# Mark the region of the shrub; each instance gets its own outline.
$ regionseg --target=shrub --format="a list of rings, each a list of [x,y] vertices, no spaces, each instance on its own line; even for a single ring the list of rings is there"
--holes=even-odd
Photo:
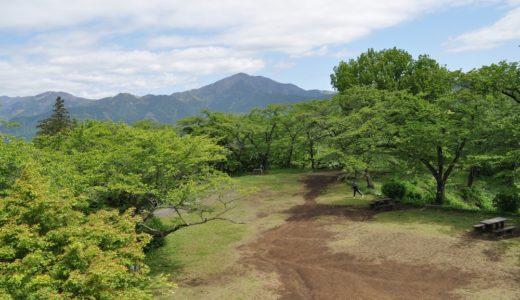
[[[412,202],[421,202],[423,199],[423,197],[421,193],[412,191],[410,191],[406,193],[406,198]]]
[[[406,188],[404,184],[397,182],[388,182],[390,183],[385,183],[382,187],[382,193],[386,196],[393,199],[397,199],[402,200],[406,193]]]
[[[474,205],[479,208],[483,208],[483,200],[484,196],[480,190],[474,188],[464,187],[461,191],[461,196],[464,201],[469,204]]]
[[[504,212],[511,212],[515,213],[517,212],[520,205],[520,198],[517,194],[507,193],[499,193],[493,200],[493,206],[497,208],[497,210]]]

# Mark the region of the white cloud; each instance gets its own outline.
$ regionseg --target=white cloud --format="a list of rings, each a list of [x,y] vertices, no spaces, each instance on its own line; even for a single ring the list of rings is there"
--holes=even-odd
[[[455,52],[459,52],[471,50],[494,48],[504,43],[511,41],[520,41],[520,6],[511,10],[502,18],[492,25],[481,28],[477,30],[465,33],[451,40],[447,45],[449,51]],[[516,1],[509,1],[513,3]]]
[[[0,61],[0,86],[2,86],[2,94],[17,95],[21,90],[27,95],[49,90],[67,91],[80,95],[93,97],[108,96],[120,91],[131,92],[137,94],[159,92],[163,90],[173,91],[172,89],[188,85],[192,85],[197,76],[219,73],[255,72],[264,67],[264,63],[261,59],[251,58],[231,49],[214,47],[203,47],[178,50],[155,52],[144,50],[127,51],[107,50],[94,50],[77,53],[50,56],[48,60],[38,61],[22,58],[4,62]],[[46,49],[51,53],[58,51],[53,49]]]
[[[380,29],[396,25],[422,15],[452,6],[507,1],[497,0],[341,0],[189,0],[78,0],[74,1],[52,0],[40,0],[22,1],[0,0],[0,34],[8,36],[35,36],[21,42],[0,48],[0,85],[3,94],[21,95],[56,89],[84,95],[108,95],[121,91],[148,93],[192,85],[205,75],[226,75],[236,72],[256,72],[264,68],[267,55],[272,52],[290,59],[308,56],[335,55],[329,51]],[[507,0],[510,4],[519,0]]]
[[[356,0],[248,0],[193,0],[189,1],[175,0],[166,1],[156,0],[86,0],[72,1],[50,0],[31,0],[30,5],[25,1],[0,0],[4,2],[0,11],[0,29],[26,31],[60,29],[75,29],[82,26],[91,30],[137,31],[142,30],[154,31],[189,30],[199,30],[206,33],[202,38],[184,37],[177,34],[169,35],[151,35],[148,45],[155,47],[184,47],[192,45],[201,45],[222,44],[246,49],[278,51],[293,54],[300,54],[324,46],[332,44],[346,43],[365,35],[374,30],[395,25],[425,13],[452,6],[488,2],[494,0],[395,0],[391,1],[371,0],[360,1]]]

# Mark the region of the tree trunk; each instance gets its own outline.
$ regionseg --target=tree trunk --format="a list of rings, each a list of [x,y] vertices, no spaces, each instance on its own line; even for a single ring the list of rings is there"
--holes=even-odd
[[[262,155],[260,159],[260,164],[263,170],[267,170],[268,168],[268,157],[267,159],[266,155]]]
[[[314,148],[312,142],[309,146],[309,152],[311,163],[311,167],[314,171],[315,167],[314,150]]]
[[[478,174],[478,172],[479,170],[477,166],[471,166],[469,170],[467,182],[467,187],[471,188]]]
[[[292,159],[294,148],[294,142],[295,141],[291,140],[291,143],[287,159],[285,163],[285,167],[288,168],[290,168],[291,167]]]
[[[366,168],[365,171],[365,176],[368,190],[369,189],[374,189],[375,187],[370,174],[368,168]]]
[[[445,196],[445,182],[441,179],[443,178],[436,178],[437,184],[437,188],[436,195],[435,204],[439,205],[443,205],[444,204]]]

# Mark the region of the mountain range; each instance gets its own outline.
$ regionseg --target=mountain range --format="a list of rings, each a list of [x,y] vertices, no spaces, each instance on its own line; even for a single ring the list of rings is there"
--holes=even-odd
[[[198,114],[203,109],[234,113],[243,113],[257,107],[265,107],[270,104],[283,103],[295,103],[308,100],[330,98],[334,93],[329,91],[311,90],[305,90],[292,84],[280,83],[262,76],[251,76],[243,73],[239,73],[200,88],[166,95],[148,95],[139,97],[128,93],[121,93],[114,96],[96,100],[83,98],[62,92],[46,92],[35,96],[21,97],[14,97],[0,96],[0,119],[18,123],[20,127],[10,128],[1,128],[3,132],[21,137],[30,138],[35,134],[38,121],[47,118],[51,113],[55,99],[59,96],[65,100],[65,105],[72,117],[79,120],[94,119],[120,121],[129,123],[144,119],[151,119],[159,122],[172,124],[181,118]]]

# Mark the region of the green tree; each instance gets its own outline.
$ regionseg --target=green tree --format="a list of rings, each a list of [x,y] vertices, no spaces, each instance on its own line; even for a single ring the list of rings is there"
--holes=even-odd
[[[378,51],[370,48],[355,59],[351,59],[347,62],[341,61],[338,66],[334,67],[331,77],[331,83],[334,88],[341,93],[354,86],[370,86],[378,89],[393,90],[403,89],[403,85],[402,81],[413,64],[413,58],[409,53],[403,50],[395,48]]]
[[[207,136],[179,136],[171,126],[142,122],[134,126],[109,122],[89,121],[72,130],[59,144],[53,141],[56,137],[47,137],[39,144],[46,150],[55,154],[66,163],[72,165],[76,173],[75,189],[77,193],[89,194],[89,205],[92,210],[108,208],[117,208],[122,212],[132,208],[143,219],[138,225],[140,229],[156,237],[161,238],[187,226],[204,223],[219,218],[230,208],[225,200],[216,202],[208,196],[217,194],[219,189],[226,190],[225,180],[227,176],[216,170],[216,165],[225,160],[226,151]],[[177,216],[172,225],[164,226],[154,215],[155,209],[171,208]],[[190,214],[191,218],[183,217]],[[236,199],[231,196],[227,199]],[[233,184],[228,180],[229,185]]]
[[[10,151],[1,151],[6,155],[11,155],[11,159],[2,159],[0,163],[3,170],[8,169],[13,170],[9,176],[15,180],[10,180],[0,204],[0,299],[69,299],[73,298],[92,299],[152,299],[151,291],[155,283],[165,283],[161,278],[150,278],[144,259],[143,247],[149,242],[150,236],[143,233],[136,233],[135,227],[141,221],[141,217],[128,210],[121,213],[114,209],[102,209],[92,213],[87,209],[87,202],[84,195],[77,196],[69,189],[62,188],[54,182],[54,177],[49,175],[48,155],[23,143],[15,146],[23,146],[24,152]],[[16,145],[5,143],[0,146],[6,150]],[[67,176],[67,172],[61,172],[61,176]]]
[[[518,62],[510,62],[502,61],[497,64],[493,64],[470,71],[465,78],[464,82],[466,87],[488,98],[488,107],[494,110],[495,117],[493,121],[488,124],[489,131],[491,131],[489,138],[482,145],[487,151],[474,158],[477,163],[483,163],[492,164],[500,170],[498,173],[512,179],[512,183],[520,187],[520,140],[520,101],[520,68]]]
[[[264,109],[254,109],[247,115],[247,119],[250,131],[249,130],[248,139],[252,146],[253,155],[257,158],[260,166],[265,170],[269,169],[272,150],[272,145],[277,136],[276,136],[280,121],[284,108],[283,106],[277,105],[271,105]]]
[[[387,139],[385,135],[385,130],[388,125],[386,118],[375,108],[377,104],[392,96],[392,92],[382,91],[372,87],[361,86],[350,88],[347,93],[336,95],[333,100],[333,103],[340,108],[332,124],[334,134],[331,141],[341,152],[342,156],[342,160],[345,171],[354,173],[356,179],[361,173],[365,178],[368,188],[374,188],[371,175],[371,170],[376,163],[380,165],[384,162],[392,161],[392,157],[388,154],[389,150],[382,146]]]
[[[308,160],[312,169],[316,169],[318,167],[320,155],[319,150],[321,145],[325,145],[325,139],[331,136],[329,117],[331,113],[330,110],[330,105],[325,101],[312,101],[310,102],[306,102],[300,103],[294,106],[295,110],[295,113],[299,114],[299,121],[301,121],[303,126],[302,132],[303,138],[303,146],[306,151]]]
[[[252,146],[249,142],[252,130],[247,116],[236,115],[219,112],[211,112],[206,110],[202,112],[202,116],[189,117],[179,120],[177,125],[182,133],[195,136],[206,136],[215,140],[217,144],[228,149],[227,158],[222,164],[224,170],[230,173],[240,172],[251,166],[251,160],[250,149]]]
[[[301,109],[297,109],[293,106],[286,106],[282,116],[280,118],[280,123],[281,127],[279,139],[280,156],[280,166],[288,168],[292,167],[297,154],[303,139],[302,133],[305,129],[305,115],[303,114]]]
[[[408,52],[395,48],[378,51],[371,49],[363,53],[355,59],[351,59],[347,62],[341,61],[338,66],[334,67],[331,77],[331,83],[333,87],[341,93],[344,93],[354,86],[363,86],[390,91],[405,90],[415,95],[419,95],[425,99],[432,100],[450,92],[455,86],[460,75],[460,72],[452,72],[427,55],[420,55],[416,60]]]
[[[73,123],[66,108],[65,109],[64,101],[61,97],[57,97],[54,106],[52,114],[49,118],[40,121],[37,127],[39,129],[37,135],[55,135],[71,128]]]
[[[444,204],[446,182],[464,155],[469,145],[477,140],[481,134],[482,120],[486,113],[482,95],[463,89],[462,72],[451,72],[426,55],[413,59],[407,52],[393,48],[377,52],[371,49],[348,63],[340,62],[331,76],[333,86],[340,92],[339,103],[346,120],[343,126],[347,128],[339,138],[340,145],[345,149],[345,139],[356,140],[345,152],[362,158],[360,165],[366,165],[372,158],[375,153],[381,153],[380,148],[384,148],[386,153],[409,162],[422,164],[433,176],[437,183],[435,200],[437,204]],[[347,100],[342,102],[341,96]],[[370,88],[364,90],[358,87]]]
[[[422,164],[431,174],[437,182],[435,203],[441,205],[445,203],[445,190],[447,181],[453,173],[463,157],[468,154],[469,145],[480,139],[483,132],[482,127],[486,126],[486,120],[488,116],[484,98],[468,91],[464,90],[437,99],[431,103],[414,96],[403,94],[391,98],[378,109],[388,122],[385,131],[387,144],[382,146],[393,150],[395,154],[411,162]]]

